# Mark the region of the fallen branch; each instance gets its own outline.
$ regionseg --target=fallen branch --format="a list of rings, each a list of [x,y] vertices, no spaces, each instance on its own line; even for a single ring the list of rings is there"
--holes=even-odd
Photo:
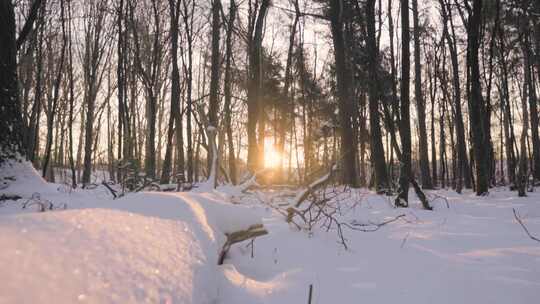
[[[153,191],[159,191],[160,189],[159,182],[158,184],[157,179],[150,179],[143,181],[143,183],[132,192],[139,192],[144,190]]]
[[[368,232],[374,232],[378,230],[382,227],[386,225],[394,222],[406,216],[405,214],[401,214],[391,219],[378,223],[369,222],[368,224],[355,222],[355,221],[351,222],[350,225],[346,223],[343,223],[343,225],[349,228],[357,231]],[[362,228],[364,227],[371,227],[369,228]]]
[[[301,205],[304,200],[306,200],[309,195],[312,194],[318,189],[323,186],[329,181],[330,181],[334,174],[337,170],[337,165],[333,165],[328,173],[318,179],[310,184],[305,190],[301,192],[296,196],[294,205],[296,209],[297,208]]]
[[[259,188],[260,186],[257,181],[257,178],[262,175],[268,172],[269,169],[263,169],[254,173],[254,174],[241,184],[239,185],[239,189],[240,187],[242,193],[244,193],[254,188]]]
[[[518,215],[514,207],[513,209],[513,213],[515,218],[518,222],[529,237],[530,238],[535,241],[540,242],[540,239],[532,235],[524,224],[521,219]]]
[[[247,230],[242,230],[233,232],[229,234],[226,234],[227,239],[219,255],[218,261],[218,265],[222,265],[227,254],[230,248],[233,244],[241,242],[245,240],[252,239],[256,238],[256,237],[268,234],[268,231],[264,228],[262,224],[251,225]]]
[[[118,196],[117,191],[113,189],[104,181],[103,180],[102,185],[107,189],[108,189],[113,196],[113,199],[116,199]]]
[[[32,197],[25,201],[22,206],[22,210],[30,207],[34,205],[38,205],[38,211],[40,212],[44,212],[48,210],[67,209],[67,204],[65,203],[55,206],[52,202],[48,200],[42,199],[41,198],[40,194],[36,192],[32,196]]]
[[[1,195],[0,196],[0,202],[9,200],[13,200],[15,201],[22,198],[22,197],[18,195],[3,194]]]
[[[413,177],[411,177],[410,182],[413,186],[414,189],[417,196],[420,200],[424,209],[427,210],[433,210],[433,209],[429,204],[429,203],[425,194],[416,181]]]
[[[344,206],[342,203],[344,199],[350,201],[351,197],[343,198],[342,195],[347,192],[335,192],[335,189],[329,192],[328,189],[314,191],[309,197],[309,205],[303,208],[297,208],[291,205],[287,210],[286,221],[295,225],[300,230],[312,231],[314,226],[318,225],[327,231],[336,230],[338,235],[339,243],[344,246],[345,250],[348,250],[347,240],[344,234],[344,229],[346,228],[357,231],[370,232],[374,232],[386,225],[394,222],[405,217],[405,213],[379,223],[370,222],[366,223],[360,223],[355,221],[349,222],[343,222],[338,219],[344,214],[343,210]],[[359,203],[355,202],[352,208]]]
[[[404,248],[406,241],[407,241],[410,234],[410,232],[408,232],[402,241],[400,247],[401,249]]]
[[[431,193],[433,194],[429,194],[432,196],[431,202],[432,201],[433,204],[436,200],[440,199],[438,200],[443,200],[449,210],[450,206],[449,202],[447,198],[443,196],[435,194]]]

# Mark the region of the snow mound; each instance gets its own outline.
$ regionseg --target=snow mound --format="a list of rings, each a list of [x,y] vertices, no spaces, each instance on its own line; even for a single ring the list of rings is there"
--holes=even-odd
[[[133,193],[115,201],[95,191],[76,190],[68,193],[59,191],[59,185],[46,183],[29,163],[13,163],[3,167],[0,173],[3,180],[7,181],[0,194],[10,193],[22,196],[22,200],[2,206],[0,214],[0,270],[0,303],[41,303],[45,302],[64,303],[86,302],[91,303],[172,303],[199,304],[214,303],[224,295],[243,293],[232,289],[243,289],[241,285],[231,284],[225,275],[227,270],[217,266],[218,254],[226,238],[225,234],[244,229],[256,224],[262,224],[262,217],[248,208],[227,202],[227,195],[218,193]],[[35,193],[54,202],[67,202],[67,211],[33,212],[27,209],[22,210],[18,204]]]
[[[54,303],[73,303],[78,301],[96,303],[209,303],[215,298],[210,267],[197,237],[186,223],[106,209],[83,209],[66,211],[3,217],[0,223],[0,243],[4,249],[0,253],[0,264],[2,268],[0,275],[0,303],[28,303],[49,302],[54,295]],[[203,293],[200,286],[208,287]]]
[[[248,229],[251,225],[262,224],[262,218],[260,214],[245,206],[232,204],[224,201],[214,194],[210,193],[204,193],[196,194],[186,193],[179,195],[185,200],[189,202],[195,201],[203,208],[208,221],[214,228],[216,230],[224,234],[228,234],[236,231]]]
[[[39,190],[43,192],[57,192],[57,185],[47,183],[33,167],[31,163],[27,161],[9,161],[0,164],[0,195],[18,195],[24,198],[28,198],[32,196],[32,194]]]

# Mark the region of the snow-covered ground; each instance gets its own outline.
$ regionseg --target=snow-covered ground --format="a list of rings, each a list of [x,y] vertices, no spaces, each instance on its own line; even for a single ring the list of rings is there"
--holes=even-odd
[[[294,197],[294,193],[269,191],[244,194],[234,187],[223,187],[214,192],[202,186],[195,192],[129,194],[115,201],[102,186],[92,190],[70,190],[65,186],[45,183],[27,163],[0,168],[0,179],[7,184],[0,186],[0,196],[18,194],[22,199],[0,201],[0,303],[307,303],[309,286],[313,288],[313,303],[537,303],[540,296],[540,243],[530,239],[514,217],[514,208],[532,235],[540,236],[540,195],[534,191],[526,198],[517,198],[516,193],[496,188],[486,197],[477,197],[468,191],[462,195],[443,190],[429,192],[432,198],[436,195],[447,198],[450,209],[442,198],[433,201],[435,211],[422,211],[415,200],[408,209],[392,209],[389,198],[373,194],[367,190],[337,190],[340,210],[336,218],[342,225],[346,250],[333,223],[328,231],[320,222],[310,231],[300,231],[293,225],[287,224],[281,212]],[[223,266],[217,266],[218,255],[227,233],[262,222],[270,234],[233,246]],[[39,205],[21,206],[32,197],[53,203],[53,210],[38,213]],[[398,218],[374,232],[355,231],[345,226],[373,229],[378,223]]]

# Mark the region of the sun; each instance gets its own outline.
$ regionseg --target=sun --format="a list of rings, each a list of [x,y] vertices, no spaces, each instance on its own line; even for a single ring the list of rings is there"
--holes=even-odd
[[[282,160],[282,156],[280,152],[275,149],[274,145],[266,145],[265,147],[264,160],[264,164],[266,168],[276,168],[280,166]]]

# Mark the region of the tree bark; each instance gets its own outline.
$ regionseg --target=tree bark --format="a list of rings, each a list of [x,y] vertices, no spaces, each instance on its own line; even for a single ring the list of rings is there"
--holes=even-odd
[[[84,137],[85,139],[82,183],[84,186],[90,183],[90,179],[92,170],[92,163],[94,128],[95,110],[95,106],[98,90],[102,79],[100,71],[104,68],[99,66],[104,54],[101,48],[105,10],[102,8],[103,2],[99,2],[90,8],[92,17],[88,19],[88,27],[86,31],[84,44],[85,48],[83,68],[84,74],[84,78],[86,85],[84,89],[84,100],[87,106]]]
[[[339,110],[340,132],[341,145],[340,154],[340,165],[342,172],[341,182],[354,187],[358,185],[357,172],[355,164],[356,163],[357,147],[354,143],[352,125],[352,119],[351,115],[353,112],[351,88],[352,86],[351,81],[352,79],[349,64],[346,59],[348,55],[343,32],[343,14],[345,7],[345,2],[341,0],[331,1],[330,7],[331,29],[334,48],[338,105]]]
[[[532,47],[528,33],[528,29],[524,27],[524,36],[522,46],[524,57],[524,80],[527,87],[527,96],[530,112],[530,122],[532,145],[532,174],[535,180],[540,180],[540,139],[538,130],[539,122],[539,118],[538,114],[536,90],[533,79]]]
[[[453,97],[454,101],[455,117],[454,121],[456,130],[457,144],[457,158],[458,166],[456,182],[457,184],[456,188],[460,193],[463,182],[466,189],[472,187],[470,175],[470,168],[467,153],[465,134],[461,104],[461,88],[459,76],[459,69],[458,54],[455,34],[453,26],[451,13],[448,5],[444,3],[444,0],[439,0],[441,7],[441,12],[443,19],[443,35],[447,43],[450,53],[452,69],[452,79],[454,92]],[[451,36],[448,27],[448,22],[450,22],[452,31],[452,35]]]
[[[233,28],[235,20],[237,7],[236,6],[235,0],[230,0],[229,17],[227,25],[226,44],[224,87],[224,95],[225,125],[227,138],[229,174],[232,184],[237,185],[237,177],[236,160],[234,148],[233,133],[232,134],[231,117],[232,112],[231,105],[232,76],[231,73],[232,45]]]
[[[187,146],[187,180],[189,183],[193,182],[194,172],[193,136],[192,123],[193,102],[192,97],[193,75],[193,17],[195,5],[195,1],[191,0],[191,2],[186,0],[182,1],[183,7],[182,14],[187,45],[187,65],[184,58],[182,55],[184,71],[186,78],[186,124]],[[190,3],[192,7],[188,7]],[[183,54],[182,48],[181,50]]]
[[[404,207],[408,207],[408,199],[409,181],[411,177],[411,144],[410,115],[409,87],[410,79],[410,51],[409,46],[410,42],[409,23],[409,0],[401,0],[401,14],[402,36],[402,60],[400,96],[401,97],[400,108],[401,117],[399,122],[400,136],[402,148],[402,157],[400,161],[399,192],[396,201],[396,206]]]
[[[486,110],[482,94],[478,55],[480,40],[480,31],[482,20],[482,0],[474,0],[472,9],[467,22],[467,57],[468,77],[470,85],[470,89],[468,93],[468,101],[470,121],[472,128],[472,144],[476,164],[475,168],[476,182],[476,195],[485,195],[489,190],[489,160],[488,156],[490,147],[486,143],[487,132],[485,121],[487,119]]]
[[[210,94],[208,112],[208,122],[209,124],[206,129],[207,131],[212,130],[211,134],[207,134],[209,141],[208,155],[207,159],[208,163],[207,165],[210,180],[214,188],[217,186],[219,159],[218,149],[213,149],[216,144],[216,137],[218,126],[219,96],[220,64],[220,26],[221,0],[212,0],[212,36],[211,69],[210,90]]]
[[[64,72],[64,66],[66,46],[67,36],[65,26],[64,1],[60,0],[61,13],[62,35],[62,43],[59,61],[57,69],[57,74],[53,86],[54,86],[53,91],[52,100],[49,100],[48,112],[47,119],[47,134],[45,152],[42,169],[42,177],[46,179],[48,170],[53,168],[49,168],[49,165],[51,157],[51,151],[53,139],[53,129],[54,119],[57,115],[56,110],[57,110],[61,83]]]
[[[368,0],[366,3],[366,16],[367,30],[368,34],[367,39],[368,68],[369,74],[368,78],[370,127],[370,142],[372,159],[374,170],[374,186],[377,191],[389,188],[389,183],[386,168],[386,163],[384,155],[384,148],[382,142],[382,134],[380,126],[379,107],[379,103],[381,99],[381,89],[379,86],[378,66],[379,68],[378,50],[376,42],[375,23],[375,0]]]
[[[0,104],[2,104],[0,115],[0,132],[2,135],[0,138],[0,163],[10,159],[18,158],[24,154],[24,147],[22,135],[23,125],[23,120],[19,101],[18,90],[17,63],[17,49],[15,35],[16,26],[15,21],[14,7],[11,0],[7,0],[0,3],[0,43],[3,47],[0,47]]]
[[[421,63],[420,60],[420,34],[418,6],[418,0],[412,0],[414,36],[414,57],[415,79],[415,93],[417,114],[419,130],[419,156],[420,168],[422,187],[426,189],[432,189],[433,185],[432,180],[430,175],[427,138],[425,107],[425,102],[422,91]]]
[[[262,103],[260,99],[262,87],[262,51],[263,29],[266,16],[270,4],[270,0],[262,0],[256,17],[254,16],[251,17],[255,24],[250,26],[248,48],[249,64],[247,101],[248,107],[247,131],[248,135],[248,158],[247,162],[249,170],[253,173],[257,171],[262,167],[263,161],[262,153],[264,152],[264,148],[259,146],[261,142],[264,143],[264,139],[257,139],[257,124],[261,115],[261,111]],[[258,129],[262,129],[260,125]]]

